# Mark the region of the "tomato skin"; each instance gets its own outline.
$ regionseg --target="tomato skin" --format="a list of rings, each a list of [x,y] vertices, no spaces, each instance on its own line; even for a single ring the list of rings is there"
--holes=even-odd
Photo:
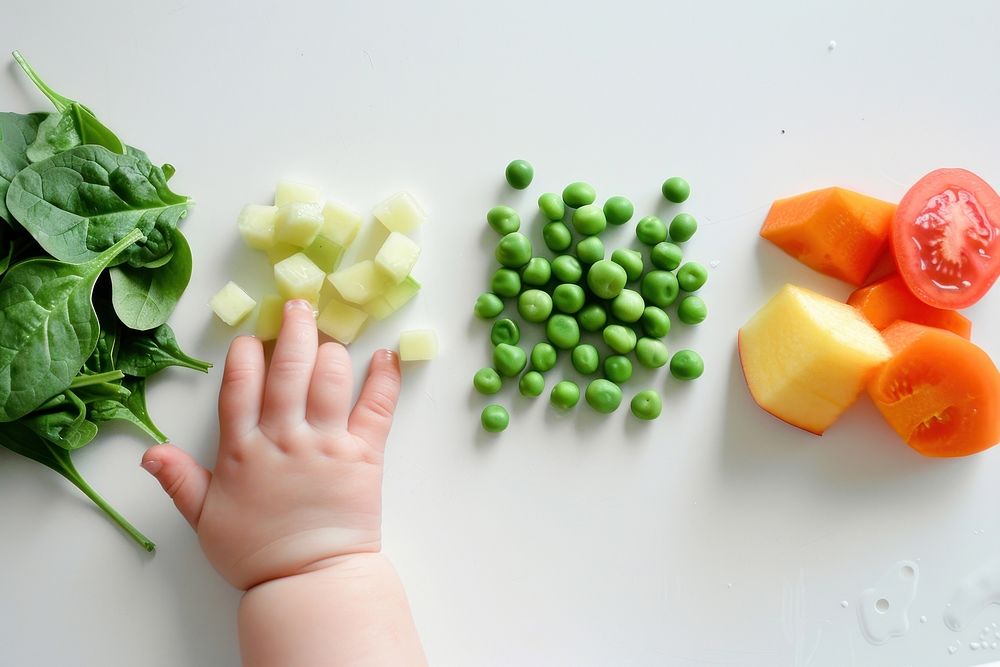
[[[992,187],[978,176],[964,169],[949,168],[934,170],[922,178],[904,195],[894,216],[890,243],[899,272],[911,292],[923,302],[936,308],[954,310],[965,308],[974,304],[987,292],[1000,275],[1000,197]]]

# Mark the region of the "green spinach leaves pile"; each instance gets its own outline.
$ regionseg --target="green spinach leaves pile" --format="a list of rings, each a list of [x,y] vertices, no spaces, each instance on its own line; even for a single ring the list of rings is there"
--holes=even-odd
[[[171,165],[155,166],[143,151],[124,144],[89,108],[52,90],[16,51],[14,59],[56,108],[53,113],[0,113],[0,445],[49,467],[71,481],[143,547],[152,552],[154,545],[95,492],[74,468],[71,453],[93,442],[101,424],[112,421],[129,422],[157,443],[168,440],[146,411],[146,379],[171,365],[206,372],[212,365],[183,353],[167,321],[191,278],[192,253],[178,226],[189,210],[189,198],[172,192],[167,184],[174,171]]]

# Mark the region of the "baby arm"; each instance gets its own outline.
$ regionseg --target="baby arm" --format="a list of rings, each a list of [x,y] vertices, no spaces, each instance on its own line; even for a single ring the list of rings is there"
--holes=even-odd
[[[396,355],[383,349],[375,354],[357,404],[351,409],[352,375],[350,358],[344,346],[332,342],[317,347],[317,331],[309,303],[293,301],[286,304],[283,325],[268,369],[260,341],[249,337],[236,338],[229,351],[219,398],[220,447],[214,472],[202,468],[184,451],[169,445],[154,446],[144,454],[143,466],[156,476],[183,516],[191,523],[210,562],[232,584],[245,592],[239,611],[240,647],[246,667],[290,667],[322,665],[419,665],[426,664],[402,586],[390,562],[381,553],[381,486],[384,449],[401,383]]]

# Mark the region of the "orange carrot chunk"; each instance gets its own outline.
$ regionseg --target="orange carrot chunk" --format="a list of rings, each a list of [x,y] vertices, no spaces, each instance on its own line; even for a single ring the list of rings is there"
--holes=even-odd
[[[967,339],[971,336],[972,324],[970,320],[955,311],[936,308],[928,305],[912,294],[901,277],[897,274],[885,278],[853,292],[847,300],[848,304],[857,308],[868,321],[880,331],[885,329],[897,320],[906,321],[947,330]]]
[[[886,249],[895,208],[894,204],[841,188],[833,187],[778,200],[773,203],[760,232],[761,236],[775,244],[787,253],[813,269],[860,287]]]
[[[875,404],[887,421],[909,446],[923,455],[934,457],[953,457],[970,455],[985,450],[1000,442],[1000,374],[987,353],[971,342],[951,332],[908,322],[896,322],[884,330],[883,335],[893,355],[869,384],[868,391]]]

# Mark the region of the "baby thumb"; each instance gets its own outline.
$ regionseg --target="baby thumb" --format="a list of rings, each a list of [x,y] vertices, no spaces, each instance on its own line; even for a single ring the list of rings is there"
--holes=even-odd
[[[154,446],[147,450],[143,456],[141,466],[156,478],[167,493],[173,500],[175,505],[183,517],[197,530],[197,527],[212,473],[200,465],[185,451],[173,445],[164,444]]]

